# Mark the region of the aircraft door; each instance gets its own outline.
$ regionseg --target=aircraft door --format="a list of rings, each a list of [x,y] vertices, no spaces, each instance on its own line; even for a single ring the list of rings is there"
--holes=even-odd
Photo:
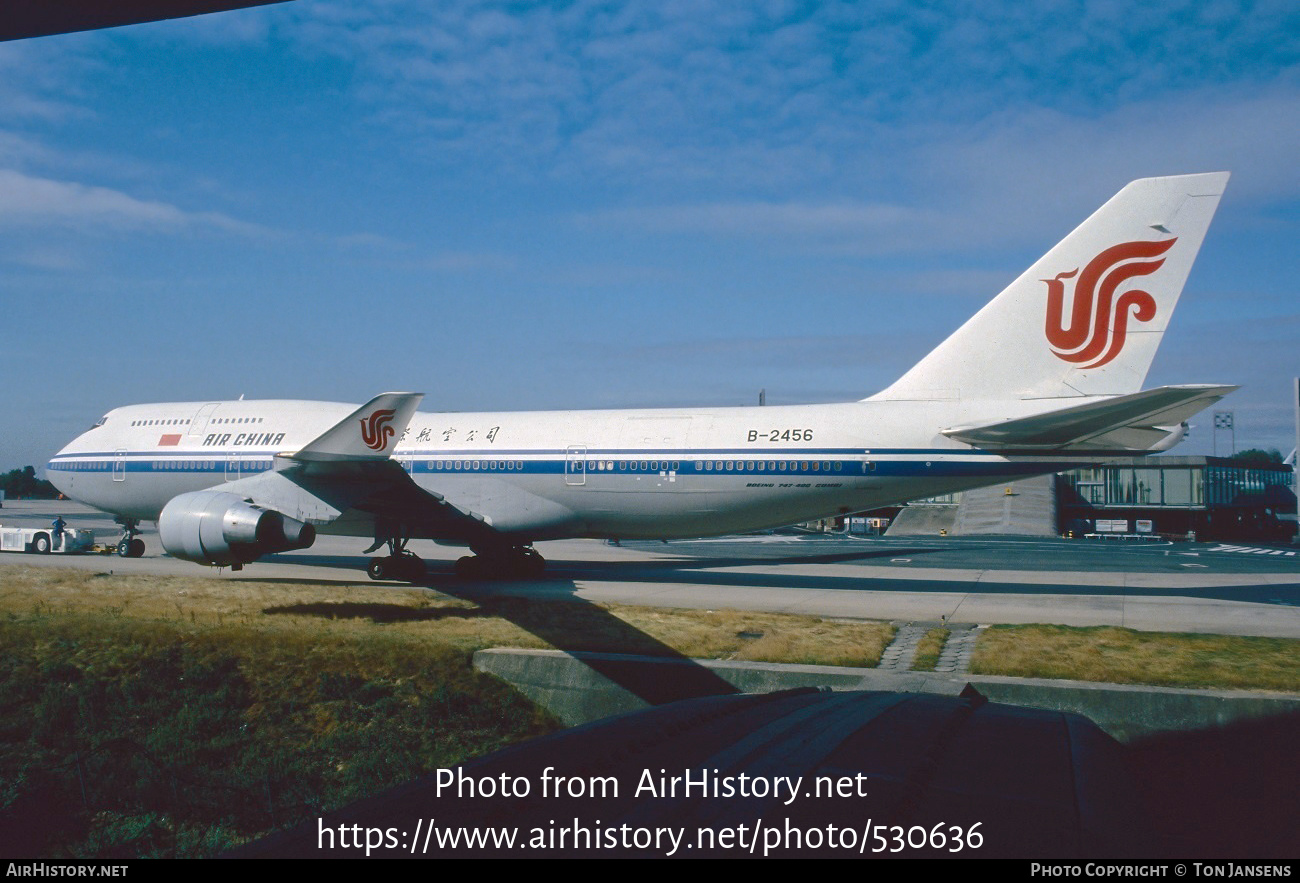
[[[113,466],[112,480],[116,482],[124,481],[126,477],[126,449],[116,449]]]
[[[238,454],[230,451],[227,455],[225,467],[225,481],[234,481],[240,479],[240,460]]]
[[[218,408],[220,403],[215,402],[204,404],[190,421],[187,433],[188,436],[199,436],[204,432],[214,411]]]
[[[566,449],[565,481],[568,486],[583,486],[586,482],[586,445],[573,445]]]

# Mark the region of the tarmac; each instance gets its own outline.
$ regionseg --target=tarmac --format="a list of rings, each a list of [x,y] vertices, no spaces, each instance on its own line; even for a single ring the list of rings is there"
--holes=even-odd
[[[425,586],[462,597],[507,596],[703,609],[723,608],[804,614],[841,618],[972,625],[1046,623],[1076,626],[1112,625],[1142,630],[1300,638],[1300,547],[1244,543],[1122,542],[994,537],[902,538],[778,534],[683,541],[612,544],[591,539],[537,543],[549,563],[546,574],[538,579],[494,582],[460,580],[451,568],[464,549],[416,540],[409,547],[429,564]],[[366,538],[321,536],[311,549],[267,557],[240,570],[210,569],[213,578],[225,580],[278,580],[373,585],[364,574]],[[118,573],[196,575],[200,566],[166,556],[152,525],[144,525],[145,557],[3,554],[0,563],[87,568]],[[93,529],[99,542],[114,543],[121,533],[110,516],[68,501],[6,501],[0,512],[0,526],[45,526],[60,514],[73,527]]]

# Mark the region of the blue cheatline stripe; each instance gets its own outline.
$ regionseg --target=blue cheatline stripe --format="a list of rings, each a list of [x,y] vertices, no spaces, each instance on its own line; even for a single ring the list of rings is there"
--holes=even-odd
[[[678,457],[675,462],[671,452],[620,459],[604,452],[589,452],[581,458],[504,459],[495,451],[492,456],[458,457],[419,455],[404,456],[398,459],[412,461],[413,471],[437,475],[573,474],[596,478],[609,475],[628,476],[654,475],[671,469],[671,463],[678,462],[677,476],[765,476],[783,478],[936,477],[993,477],[1040,474],[1078,468],[1078,459],[1055,461],[1041,459],[1030,462],[1010,462],[1003,460],[972,462],[967,452],[928,450],[931,461],[885,459],[859,454],[847,459],[831,460],[802,451],[786,451],[778,458],[737,457],[733,451],[728,456]],[[58,455],[46,468],[66,472],[108,472],[120,468],[129,473],[148,474],[224,473],[228,470],[253,474],[270,468],[260,464],[273,459],[269,454],[252,454],[231,459],[226,455],[196,456],[192,453],[135,452],[126,454]],[[704,463],[755,463],[752,469],[699,469],[696,464]],[[571,465],[586,464],[592,461],[613,462],[614,469],[582,468],[570,469]],[[810,463],[810,469],[781,469],[781,465]],[[629,468],[631,463],[643,464],[658,463],[657,468]],[[188,463],[182,468],[175,468],[177,463]],[[830,469],[819,468],[830,462]],[[487,464],[501,464],[495,469]]]

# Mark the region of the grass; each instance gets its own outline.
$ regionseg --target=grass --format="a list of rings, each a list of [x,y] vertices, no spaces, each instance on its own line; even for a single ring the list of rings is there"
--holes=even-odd
[[[894,632],[888,624],[826,621],[813,617],[727,611],[686,611],[490,597],[475,603],[424,589],[182,577],[126,576],[86,571],[0,566],[0,838],[0,854],[57,857],[204,856],[411,778],[553,729],[559,724],[503,683],[471,669],[472,652],[491,645],[874,666]]]
[[[182,621],[147,622],[74,612],[5,616],[0,625],[0,852],[55,857],[202,856],[446,765],[556,728],[558,724],[508,687],[472,669],[463,650],[378,636],[365,642],[330,634],[267,632],[242,624],[197,628]]]
[[[427,589],[368,584],[329,585],[316,583],[248,581],[202,577],[126,576],[75,570],[0,566],[0,612],[17,615],[87,613],[107,618],[172,623],[203,629],[233,625],[255,626],[261,632],[366,637],[381,635],[415,641],[434,641],[468,653],[488,647],[548,648],[710,658],[874,667],[895,632],[887,623],[828,620],[812,616],[721,610],[702,611],[621,606],[574,601],[535,601],[502,596],[465,600]]]
[[[468,600],[435,591],[370,584],[331,584],[196,577],[134,576],[5,565],[0,575],[0,854],[54,857],[203,856],[427,772],[553,729],[558,724],[505,685],[472,669],[469,656],[480,648],[504,646],[873,667],[895,632],[889,624],[722,610],[698,611],[487,597]],[[991,627],[982,636],[971,667],[975,673],[1168,685],[1300,691],[1300,642],[1276,639],[1154,634],[1119,628]],[[922,641],[915,668],[932,670],[947,631],[933,628]]]
[[[944,646],[952,631],[937,627],[929,630],[918,644],[912,667],[913,671],[934,671]]]
[[[974,674],[1063,679],[1179,687],[1271,690],[1300,693],[1300,642],[1290,639],[1142,632],[1115,627],[1080,628],[1048,625],[994,626],[983,632],[973,655],[970,670]]]

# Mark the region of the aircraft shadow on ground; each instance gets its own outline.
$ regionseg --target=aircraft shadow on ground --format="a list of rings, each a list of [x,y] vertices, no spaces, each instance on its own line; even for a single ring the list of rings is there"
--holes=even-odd
[[[714,672],[579,595],[578,580],[604,580],[632,583],[688,584],[735,588],[826,589],[845,591],[972,592],[999,594],[1069,594],[1091,596],[1182,596],[1293,605],[1300,603],[1298,587],[1274,585],[1162,589],[1143,587],[954,582],[941,579],[882,579],[853,574],[816,576],[767,572],[719,572],[730,568],[779,566],[785,564],[837,564],[883,557],[915,556],[939,551],[931,548],[892,548],[833,553],[671,558],[642,561],[589,562],[552,561],[545,577],[527,582],[530,597],[520,598],[521,582],[463,581],[447,567],[434,564],[420,585],[472,604],[462,608],[420,608],[380,602],[313,602],[268,608],[265,613],[320,616],[326,618],[366,618],[378,623],[392,623],[499,617],[534,635],[549,646],[566,652],[591,651],[644,655],[677,661],[672,679],[645,675],[644,668],[585,655],[581,659],[594,670],[652,706],[692,697],[733,694],[738,690]],[[294,556],[280,560],[323,567],[357,569],[357,559],[349,556]],[[308,578],[271,578],[258,581],[292,584],[320,583]],[[566,602],[562,607],[536,601]]]
[[[689,698],[734,694],[740,691],[716,673],[595,604],[577,596],[577,586],[570,581],[554,580],[547,582],[567,603],[562,607],[493,591],[498,584],[461,581],[454,578],[425,580],[424,586],[475,605],[463,608],[414,608],[404,605],[379,602],[313,602],[267,608],[263,613],[319,616],[325,618],[366,618],[378,623],[392,623],[500,617],[559,650],[568,652],[591,651],[649,656],[682,663],[674,667],[671,679],[616,659],[603,659],[586,655],[581,658],[586,665],[652,706]]]
[[[646,561],[586,561],[550,560],[546,575],[529,583],[547,587],[538,597],[567,596],[576,599],[576,590],[569,590],[576,580],[715,586],[721,588],[759,588],[886,592],[1038,595],[1059,594],[1093,597],[1179,597],[1285,606],[1300,606],[1300,573],[1292,584],[1195,585],[1196,572],[1185,572],[1186,583],[1171,587],[1009,582],[892,578],[852,573],[821,575],[724,571],[741,567],[768,567],[797,564],[846,564],[878,557],[910,557],[942,551],[934,548],[897,548],[884,552],[873,550],[839,553],[669,558]],[[468,583],[456,578],[448,566],[433,565],[424,584],[453,595],[467,586],[498,587],[515,593],[516,583]],[[344,556],[320,557],[294,556],[280,559],[287,562],[357,570],[358,559]],[[294,582],[320,582],[307,579]]]

